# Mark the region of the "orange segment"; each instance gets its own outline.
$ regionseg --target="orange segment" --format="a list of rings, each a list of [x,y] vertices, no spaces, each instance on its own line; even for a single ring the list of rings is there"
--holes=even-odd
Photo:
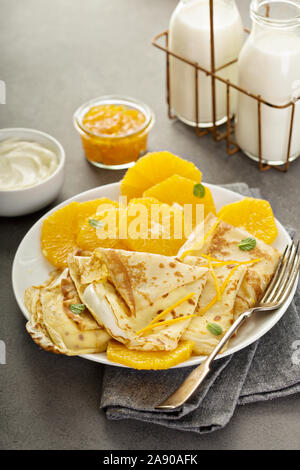
[[[190,358],[194,343],[191,341],[185,341],[179,342],[177,348],[171,351],[144,351],[130,350],[124,345],[112,339],[108,344],[107,351],[107,356],[110,361],[128,366],[129,367],[137,369],[151,369],[155,370],[162,369],[167,369],[180,363]]]
[[[44,255],[50,263],[59,268],[66,268],[68,255],[75,252],[78,248],[77,241],[77,235],[86,218],[94,214],[101,206],[104,207],[104,204],[110,204],[118,207],[118,203],[105,198],[98,199],[84,202],[73,202],[56,211],[47,218],[43,223],[41,237],[41,248]]]
[[[149,153],[139,159],[135,165],[127,171],[121,183],[121,193],[129,198],[129,199],[142,196],[145,190],[171,176],[175,174],[183,176],[199,183],[202,175],[201,173],[192,162],[189,162],[167,151]]]
[[[145,191],[143,195],[149,197],[154,197],[161,201],[170,205],[177,203],[182,206],[185,204],[192,204],[192,208],[193,226],[196,222],[196,206],[202,204],[204,205],[204,218],[211,212],[216,215],[216,210],[213,198],[210,189],[204,186],[205,192],[203,197],[196,197],[194,194],[195,181],[179,175],[174,175],[151,187]]]
[[[66,268],[68,255],[75,252],[77,248],[76,244],[77,222],[78,207],[80,203],[76,202],[72,202],[66,206],[56,211],[44,220],[42,228],[41,239],[41,248],[44,255],[50,263],[59,268]]]
[[[118,207],[118,202],[111,200],[107,198],[101,198],[97,199],[84,202],[81,202],[78,208],[78,223],[79,227],[80,227],[82,223],[86,220],[86,218],[95,214],[98,212],[111,207]]]
[[[259,199],[250,198],[246,198],[241,201],[229,204],[223,207],[218,213],[218,217],[220,217],[226,222],[237,227],[243,228],[254,236],[268,244],[270,244],[276,239],[278,232],[272,209],[268,201]]]
[[[179,249],[185,241],[183,234],[183,215],[181,210],[172,208],[168,205],[162,203],[154,198],[137,198],[131,200],[127,208],[123,213],[123,217],[126,217],[127,229],[127,238],[126,243],[129,249],[141,252],[147,252],[171,256],[176,255]]]
[[[144,205],[148,208],[151,209],[151,205],[153,204],[157,204],[161,205],[161,203],[157,198],[153,197],[137,197],[139,198],[134,198],[129,201],[128,206],[132,206],[140,203]]]
[[[109,248],[126,249],[125,240],[119,240],[119,208],[105,210],[86,218],[80,228],[77,238],[77,244],[82,250],[92,251],[99,247]],[[100,233],[95,226],[91,225],[90,221],[95,221],[95,220],[103,223],[103,235],[109,235],[106,239],[101,235],[102,229]],[[116,229],[115,234],[109,232],[108,224],[115,224]]]

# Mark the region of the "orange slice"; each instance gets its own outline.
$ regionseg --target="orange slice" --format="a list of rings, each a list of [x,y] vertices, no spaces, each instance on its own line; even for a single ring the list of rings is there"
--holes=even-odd
[[[142,196],[145,190],[171,176],[175,174],[183,176],[199,183],[202,175],[201,173],[192,162],[187,161],[166,151],[150,153],[139,159],[135,165],[127,171],[121,183],[121,193],[129,199]]]
[[[194,343],[191,341],[183,341],[179,343],[176,349],[169,351],[144,351],[130,350],[124,345],[112,339],[108,344],[107,351],[107,356],[110,361],[128,366],[135,369],[151,369],[155,370],[162,369],[167,369],[180,363],[190,358]]]
[[[246,198],[240,201],[226,205],[218,212],[218,217],[220,217],[226,222],[237,227],[243,228],[252,235],[268,244],[270,244],[277,238],[278,232],[272,209],[268,201],[259,199],[250,198]]]
[[[210,189],[202,185],[204,190],[196,192],[198,183],[188,178],[178,175],[174,175],[151,187],[144,192],[143,196],[154,197],[161,201],[170,205],[177,203],[183,207],[186,204],[192,204],[192,211],[193,227],[196,223],[196,206],[203,204],[204,208],[204,218],[211,212],[216,215],[216,210],[213,198]],[[200,196],[194,196],[194,192]]]
[[[117,208],[118,206],[118,202],[111,200],[107,198],[101,198],[97,199],[84,202],[81,202],[78,208],[78,224],[80,229],[81,224],[86,220],[86,218],[95,214],[100,211],[113,207]]]
[[[73,202],[52,213],[43,223],[41,237],[41,248],[44,255],[50,263],[59,268],[66,268],[68,255],[75,252],[77,248],[76,243],[78,209],[79,203],[77,202]]]
[[[89,217],[87,217],[81,226],[76,240],[79,247],[84,250],[91,251],[99,247],[121,249],[128,249],[124,240],[119,240],[119,209],[117,208],[102,211]],[[97,230],[97,222],[95,225],[95,221],[102,223],[103,230]],[[115,226],[115,233],[113,233],[107,225],[114,224]]]
[[[183,227],[183,214],[181,210],[172,208],[168,205],[162,203],[154,198],[135,198],[130,201],[127,208],[123,213],[123,217],[126,217],[127,231],[127,235],[126,244],[130,250],[142,252],[147,252],[171,256],[176,255],[179,249],[185,241]]]
[[[42,228],[41,239],[41,248],[44,255],[48,261],[58,268],[65,268],[67,265],[68,254],[75,253],[78,248],[77,241],[77,235],[81,225],[87,217],[95,213],[100,206],[106,204],[119,205],[114,201],[105,198],[98,199],[84,202],[73,202],[56,211],[44,220]]]

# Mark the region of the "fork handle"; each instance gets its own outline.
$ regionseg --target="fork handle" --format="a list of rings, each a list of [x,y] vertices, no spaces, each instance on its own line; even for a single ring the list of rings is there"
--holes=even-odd
[[[244,322],[248,318],[251,316],[255,309],[253,308],[241,314],[235,321],[208,357],[196,368],[190,373],[179,388],[166,400],[154,408],[161,410],[172,410],[184,404],[204,380],[210,371],[210,365],[218,353],[224,346],[237,330]]]

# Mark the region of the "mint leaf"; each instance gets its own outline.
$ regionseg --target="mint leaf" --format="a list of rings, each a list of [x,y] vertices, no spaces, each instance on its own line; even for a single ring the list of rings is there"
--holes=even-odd
[[[210,323],[210,322],[206,324],[208,331],[214,335],[217,336],[221,335],[223,331],[221,326],[215,323]]]
[[[74,314],[78,314],[78,315],[84,311],[85,309],[85,305],[83,304],[71,304],[69,307],[69,308]]]
[[[98,229],[96,228],[100,228],[103,227],[103,223],[100,221],[96,219],[91,219],[93,218],[89,219],[89,223],[92,227]]]
[[[205,187],[200,183],[194,185],[193,193],[195,197],[202,198],[205,196]]]
[[[238,245],[238,248],[243,251],[251,251],[256,246],[256,242],[255,238],[249,237],[242,240],[241,241]]]

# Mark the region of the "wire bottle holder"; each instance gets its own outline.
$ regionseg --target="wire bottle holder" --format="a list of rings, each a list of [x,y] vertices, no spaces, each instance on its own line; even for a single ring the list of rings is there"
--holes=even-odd
[[[155,36],[152,41],[153,45],[166,53],[166,79],[167,95],[168,115],[171,120],[177,116],[172,115],[170,99],[170,56],[171,56],[193,67],[195,80],[195,132],[200,138],[210,132],[216,143],[226,139],[227,147],[227,155],[233,155],[241,149],[231,136],[234,132],[234,120],[230,110],[230,93],[232,88],[248,96],[257,102],[258,129],[258,144],[259,170],[264,171],[274,168],[282,172],[287,172],[290,164],[290,157],[291,146],[294,124],[295,106],[296,102],[300,100],[300,96],[294,100],[282,105],[273,104],[264,99],[261,95],[257,95],[253,94],[224,78],[218,75],[219,71],[237,62],[238,58],[236,58],[218,68],[215,68],[214,30],[213,11],[213,0],[209,0],[210,18],[210,50],[211,70],[200,66],[197,62],[193,62],[186,58],[171,51],[168,46],[169,32],[167,30]],[[276,165],[264,164],[262,152],[262,138],[263,134],[262,129],[261,108],[262,104],[277,109],[282,109],[291,108],[291,112],[285,165]],[[198,76],[199,72],[204,73],[211,77],[212,120],[213,124],[210,128],[200,130],[199,123],[199,112],[198,103],[199,97],[198,93],[199,87],[199,81]],[[216,124],[216,81],[218,80],[226,85],[226,111],[227,117],[226,130],[221,132]],[[165,39],[165,45],[160,45],[159,40],[164,37]],[[266,9],[266,16],[269,16],[269,7],[267,4]],[[245,32],[250,33],[249,28],[244,28]]]

